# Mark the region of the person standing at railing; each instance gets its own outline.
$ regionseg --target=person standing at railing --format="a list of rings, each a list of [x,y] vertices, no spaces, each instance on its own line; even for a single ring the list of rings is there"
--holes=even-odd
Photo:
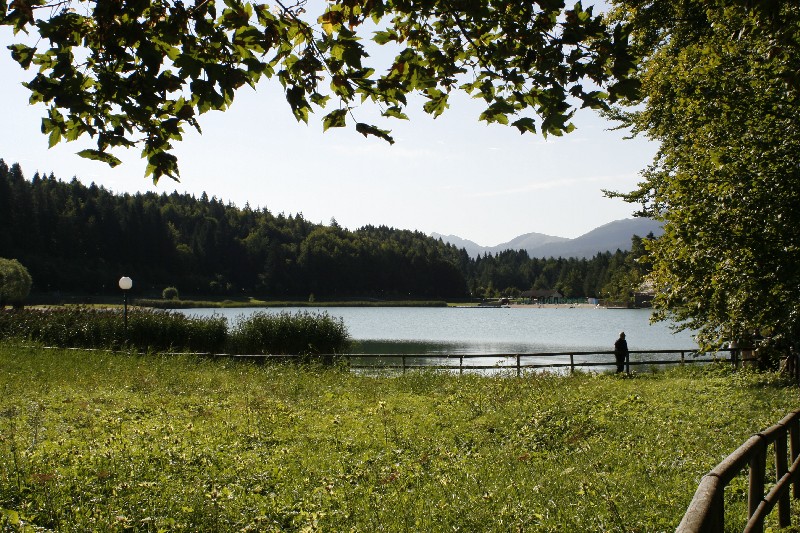
[[[614,351],[617,369],[617,373],[623,373],[625,370],[625,365],[628,358],[629,354],[625,333],[621,332],[619,337],[614,344]]]

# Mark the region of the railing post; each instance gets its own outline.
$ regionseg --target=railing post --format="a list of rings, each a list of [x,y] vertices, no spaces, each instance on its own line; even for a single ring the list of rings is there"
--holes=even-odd
[[[684,366],[685,362],[685,353],[682,349],[680,356],[680,365],[683,366]]]
[[[765,476],[766,466],[766,443],[762,436],[753,451],[750,462],[749,479],[748,510],[748,519],[753,516],[764,497]],[[760,519],[753,529],[754,533],[763,533],[763,519]]]
[[[708,529],[709,533],[724,533],[724,518],[725,514],[724,501],[724,485],[722,488],[716,492],[712,499],[712,503],[707,525],[705,524]]]
[[[800,419],[796,415],[791,421],[789,430],[790,446],[790,454],[791,464],[794,464],[800,452]],[[800,481],[796,477],[792,484],[793,490],[793,497],[796,499],[800,499]]]
[[[463,355],[460,355],[459,360],[459,374],[462,375],[463,375]]]
[[[724,485],[719,476],[712,472],[703,476],[692,500],[675,533],[724,533]]]
[[[780,480],[788,471],[787,458],[787,433],[786,428],[783,428],[775,441],[774,445],[776,474],[776,480]],[[780,527],[785,528],[791,526],[791,504],[789,491],[785,490],[783,494],[778,501],[778,518]]]
[[[574,364],[574,354],[570,354],[570,373],[573,374],[574,374],[575,369]]]
[[[406,372],[406,356],[404,355],[401,356],[402,366],[402,373],[405,374]]]
[[[520,354],[516,354],[517,378],[521,376],[521,358]]]

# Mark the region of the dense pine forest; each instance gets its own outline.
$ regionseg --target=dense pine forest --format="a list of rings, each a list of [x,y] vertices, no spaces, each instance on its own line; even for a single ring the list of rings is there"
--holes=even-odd
[[[642,254],[641,238],[634,237],[632,252],[601,252],[591,259],[532,258],[524,251],[509,251],[471,259],[465,251],[419,232],[370,225],[352,231],[339,226],[333,219],[328,226],[309,222],[300,215],[273,214],[268,210],[239,207],[205,195],[139,193],[118,195],[93,183],[87,187],[75,178],[68,182],[37,173],[27,180],[18,164],[9,166],[0,158],[0,257],[18,259],[32,274],[36,294],[78,293],[91,295],[117,292],[116,283],[122,274],[133,277],[138,296],[157,296],[167,286],[176,287],[182,296],[235,298],[247,296],[263,299],[331,299],[354,298],[404,299],[458,299],[476,297],[512,296],[529,289],[557,289],[568,298],[603,297],[625,299],[640,278],[644,265],[635,260]]]

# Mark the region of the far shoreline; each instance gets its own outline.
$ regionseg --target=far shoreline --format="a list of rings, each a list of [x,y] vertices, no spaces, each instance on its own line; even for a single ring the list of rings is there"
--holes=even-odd
[[[202,300],[184,299],[168,300],[153,298],[137,298],[127,304],[132,307],[151,308],[170,310],[208,308],[232,309],[241,308],[305,308],[350,307],[394,307],[484,309],[506,308],[517,309],[640,309],[623,306],[608,306],[583,302],[577,303],[511,303],[505,304],[469,301],[465,302],[438,300],[351,300],[325,301],[302,301],[282,300],[276,301],[254,300],[247,301],[239,300]],[[100,301],[72,302],[54,302],[38,301],[25,306],[33,308],[45,308],[65,306],[77,306],[111,308],[122,307],[122,303],[113,302],[112,298],[105,298]]]
[[[549,303],[545,304],[509,304],[509,308],[546,308],[550,309],[557,308],[570,308],[593,309],[606,309],[606,307],[598,304],[580,303]]]

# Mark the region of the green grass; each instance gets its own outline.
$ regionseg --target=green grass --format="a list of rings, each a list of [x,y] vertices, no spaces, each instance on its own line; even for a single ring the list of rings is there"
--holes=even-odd
[[[727,368],[679,369],[627,378],[609,375],[499,377],[451,376],[430,372],[364,377],[343,370],[293,366],[264,366],[181,357],[30,348],[0,342],[0,512],[7,523],[18,520],[59,531],[674,531],[701,477],[753,433],[766,428],[797,407],[797,392],[774,374],[730,373]],[[726,492],[731,523],[740,524],[747,487],[739,477]]]

